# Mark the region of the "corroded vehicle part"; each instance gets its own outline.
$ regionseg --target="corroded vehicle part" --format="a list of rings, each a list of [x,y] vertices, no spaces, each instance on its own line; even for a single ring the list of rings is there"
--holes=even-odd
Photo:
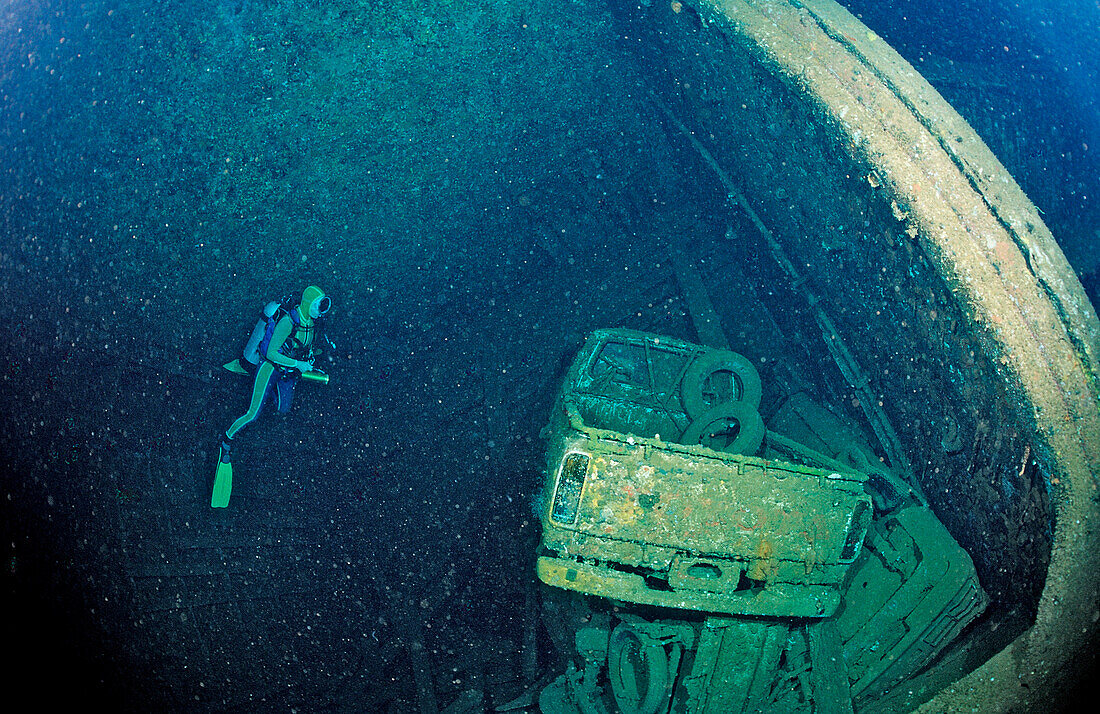
[[[682,394],[702,389],[701,377],[731,363],[739,374],[756,376],[750,364],[731,352],[705,348],[665,337],[626,330],[595,331],[576,358],[563,386],[551,425],[541,551],[536,570],[546,584],[632,603],[736,615],[783,617],[819,617],[831,615],[839,605],[843,578],[857,555],[871,517],[871,500],[863,491],[864,474],[753,457],[765,431],[759,416],[747,389],[716,390],[712,408],[695,420],[688,417]],[[728,418],[742,422],[730,450],[698,444],[707,428]],[[685,423],[689,425],[676,440],[660,436]],[[741,453],[738,447],[742,435],[754,442]],[[686,389],[687,375],[695,375]]]
[[[634,603],[757,616],[825,616],[833,613],[840,601],[840,586],[870,522],[870,499],[862,493],[861,477],[737,456],[723,458],[635,437],[631,443],[605,437],[568,441],[553,498],[554,505],[544,519],[543,547],[547,552],[538,559],[538,576],[547,584]],[[585,478],[579,488],[568,481],[569,460],[576,454],[585,454]],[[565,498],[577,503],[568,509],[556,505]]]
[[[538,576],[545,584],[614,603],[613,611],[563,620],[562,629],[575,631],[575,645],[563,648],[584,660],[542,693],[544,712],[638,714],[756,711],[849,712],[854,699],[874,708],[877,699],[923,667],[981,613],[988,602],[969,556],[903,481],[878,464],[860,429],[799,393],[789,398],[773,417],[767,440],[762,459],[698,445],[694,426],[710,420],[699,416],[675,443],[659,438],[657,411],[667,425],[686,418],[683,396],[685,375],[706,373],[691,366],[725,364],[730,353],[631,330],[599,330],[591,335],[571,366],[551,421]],[[741,389],[719,390],[713,409],[760,417]]]

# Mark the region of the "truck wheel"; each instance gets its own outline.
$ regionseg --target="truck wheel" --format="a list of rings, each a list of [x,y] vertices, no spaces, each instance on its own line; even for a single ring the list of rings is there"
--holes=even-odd
[[[612,693],[620,714],[654,714],[669,707],[668,677],[669,661],[663,644],[638,632],[627,623],[621,623],[613,631],[609,642],[608,671]]]
[[[687,445],[700,444],[720,452],[752,455],[758,451],[762,443],[765,432],[765,425],[756,408],[744,401],[719,404],[705,411],[689,425],[680,438],[680,443]]]
[[[759,407],[762,391],[761,381],[757,370],[747,358],[737,353],[721,350],[707,352],[697,358],[687,369],[681,383],[681,396],[684,407],[689,417],[696,419],[709,409],[722,402],[745,402],[755,410]]]

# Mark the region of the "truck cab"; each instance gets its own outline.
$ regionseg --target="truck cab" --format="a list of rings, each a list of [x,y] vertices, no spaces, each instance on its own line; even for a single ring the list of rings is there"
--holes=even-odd
[[[871,500],[864,490],[866,476],[850,469],[840,471],[757,457],[765,431],[759,412],[760,382],[753,365],[736,353],[705,348],[660,336],[623,330],[604,330],[594,333],[576,359],[560,395],[551,428],[547,492],[538,575],[547,584],[634,603],[746,616],[830,616],[839,606],[842,581],[859,552],[871,515]]]
[[[766,428],[760,409],[762,385],[753,363],[738,353],[633,330],[608,329],[592,332],[564,377],[547,430],[546,482],[540,509],[542,535],[537,554],[537,575],[548,587],[543,616],[567,662],[566,673],[544,689],[539,703],[544,712],[617,712],[850,711],[923,666],[983,609],[986,601],[969,558],[914,492],[876,458],[857,429],[803,395],[787,397]]]

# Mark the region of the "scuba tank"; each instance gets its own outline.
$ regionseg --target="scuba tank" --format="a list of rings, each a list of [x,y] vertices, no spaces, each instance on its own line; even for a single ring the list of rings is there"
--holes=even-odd
[[[270,340],[269,331],[274,330],[275,317],[283,303],[276,301],[271,301],[263,308],[263,317],[258,320],[243,350],[243,360],[258,366],[262,358],[260,348],[265,336]]]

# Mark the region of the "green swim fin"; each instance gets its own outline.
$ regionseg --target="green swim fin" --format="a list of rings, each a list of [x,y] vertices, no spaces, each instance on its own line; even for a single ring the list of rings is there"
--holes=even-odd
[[[224,508],[228,506],[232,489],[232,466],[224,443],[219,452],[219,459],[216,471],[211,501],[211,508]]]
[[[239,358],[222,365],[227,370],[239,374],[248,375],[249,373]]]

